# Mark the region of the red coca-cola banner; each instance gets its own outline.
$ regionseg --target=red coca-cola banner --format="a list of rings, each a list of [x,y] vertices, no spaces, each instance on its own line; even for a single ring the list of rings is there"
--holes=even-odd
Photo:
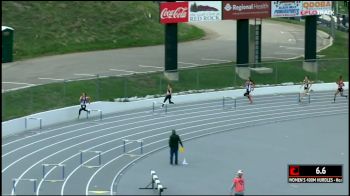
[[[163,2],[165,3],[160,3],[160,22],[164,24],[169,23],[173,23],[188,22],[189,20],[189,9],[188,2]]]
[[[222,4],[223,20],[241,19],[260,18],[267,18],[271,17],[271,2],[269,1],[223,1]]]

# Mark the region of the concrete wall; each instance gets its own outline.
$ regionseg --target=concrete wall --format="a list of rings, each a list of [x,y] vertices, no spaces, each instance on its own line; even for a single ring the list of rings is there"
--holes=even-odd
[[[8,121],[2,122],[2,137],[4,137],[22,132],[28,130],[39,129],[39,120],[27,120],[27,130],[25,127],[25,118],[42,118],[42,126],[44,127],[64,122],[77,121],[79,105],[76,106],[73,106],[40,113],[33,114],[29,116],[19,118]],[[159,103],[163,101],[163,97],[160,98],[147,99],[129,102],[95,102],[87,105],[87,109],[99,109],[103,111],[103,115],[137,109],[152,110],[152,102],[155,101]],[[216,99],[222,99],[223,96],[238,97],[243,97],[244,89],[238,89],[236,90],[220,91],[182,95],[173,95],[172,101],[173,101],[177,104],[193,102],[197,102]],[[258,95],[274,94],[293,93],[298,93],[302,91],[299,85],[290,85],[288,86],[277,86],[256,88],[252,93],[253,96]],[[337,90],[337,83],[325,83],[323,84],[316,84],[312,85],[311,89],[316,91]],[[90,117],[98,117],[100,113],[96,112],[91,112]],[[86,112],[82,110],[81,118],[86,118]],[[345,90],[349,86],[347,81],[345,84]],[[333,94],[330,94],[330,102],[332,99]]]

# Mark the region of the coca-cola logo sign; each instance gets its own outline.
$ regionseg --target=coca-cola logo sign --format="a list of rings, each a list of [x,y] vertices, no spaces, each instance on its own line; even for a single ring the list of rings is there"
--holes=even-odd
[[[188,22],[189,18],[189,11],[188,2],[167,2],[165,3],[161,3],[160,6],[160,22],[164,24],[169,23],[173,23]]]

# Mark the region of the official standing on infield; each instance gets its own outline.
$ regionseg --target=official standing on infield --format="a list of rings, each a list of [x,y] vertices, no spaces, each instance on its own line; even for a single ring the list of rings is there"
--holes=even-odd
[[[170,164],[173,165],[173,158],[175,154],[175,165],[178,165],[178,153],[179,145],[178,147],[179,143],[183,148],[183,145],[181,140],[179,136],[180,135],[177,135],[175,130],[172,130],[172,133],[169,139],[170,155]]]

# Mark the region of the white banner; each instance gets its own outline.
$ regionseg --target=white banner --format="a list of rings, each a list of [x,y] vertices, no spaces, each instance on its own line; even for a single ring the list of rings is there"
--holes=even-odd
[[[302,9],[300,13],[301,16],[314,15],[322,15],[326,14],[328,15],[332,15],[334,14],[332,10],[332,1],[302,1]]]
[[[189,22],[204,21],[215,21],[222,20],[222,6],[221,8],[222,2],[220,1],[190,1],[189,4],[190,13],[189,14]]]
[[[293,17],[300,16],[300,14],[302,7],[302,1],[272,1],[271,4],[271,17]]]

